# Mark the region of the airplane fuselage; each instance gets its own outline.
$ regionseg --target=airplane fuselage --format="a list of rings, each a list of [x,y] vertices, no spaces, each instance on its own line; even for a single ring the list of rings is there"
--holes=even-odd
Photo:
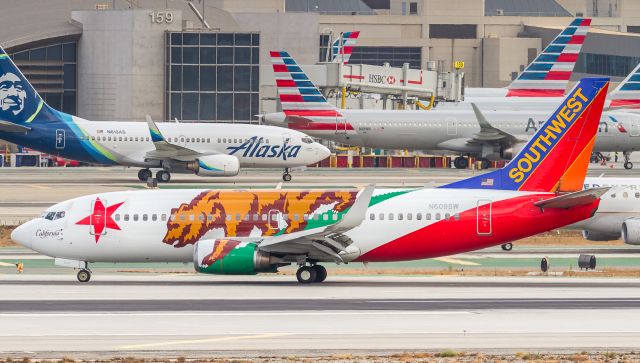
[[[49,256],[93,262],[106,261],[118,262],[133,261],[193,261],[193,245],[202,240],[232,238],[257,244],[271,236],[300,233],[339,222],[356,200],[358,190],[273,190],[269,191],[189,190],[149,190],[106,193],[77,198],[52,206],[41,217],[25,224],[14,234],[21,244],[27,239],[31,242],[26,246]],[[566,225],[589,217],[597,209],[598,201],[570,209],[545,209],[534,206],[534,202],[553,197],[553,193],[524,192],[496,190],[398,189],[376,189],[360,226],[343,234],[352,242],[342,254],[343,261],[393,261],[429,258],[458,253],[500,244]],[[308,253],[291,248],[277,253],[294,255]],[[326,255],[308,256],[319,261],[326,260]]]

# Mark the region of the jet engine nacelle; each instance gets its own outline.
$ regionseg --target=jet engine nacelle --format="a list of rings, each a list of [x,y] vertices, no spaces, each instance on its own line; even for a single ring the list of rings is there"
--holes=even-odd
[[[622,238],[626,244],[635,245],[640,245],[640,218],[629,218],[624,221],[622,225]]]
[[[502,159],[507,160],[511,160],[514,156],[518,154],[526,144],[527,143],[519,143],[507,148],[502,148],[500,151],[500,155]]]
[[[590,241],[596,241],[600,242],[607,241],[617,240],[620,238],[620,234],[601,232],[590,230],[582,230],[582,234],[584,238]]]
[[[237,157],[230,155],[206,155],[208,156],[203,156],[193,161],[186,163],[186,169],[195,172],[196,175],[203,176],[234,176],[238,174],[240,168],[240,164]]]
[[[231,239],[218,239],[214,240],[202,240],[197,242],[194,247],[194,267],[197,272],[211,274],[240,275],[251,275],[261,272],[277,272],[277,267],[285,264],[280,264],[274,263],[271,255],[257,249],[257,245],[253,243],[243,243],[239,241]]]

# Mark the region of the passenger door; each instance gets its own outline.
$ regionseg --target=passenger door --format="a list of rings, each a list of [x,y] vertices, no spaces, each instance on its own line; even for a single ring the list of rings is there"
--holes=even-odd
[[[336,118],[336,134],[346,134],[347,130],[347,122],[346,118],[338,116]]]
[[[447,130],[447,135],[451,136],[456,135],[457,135],[457,122],[455,119],[449,118],[446,120]]]

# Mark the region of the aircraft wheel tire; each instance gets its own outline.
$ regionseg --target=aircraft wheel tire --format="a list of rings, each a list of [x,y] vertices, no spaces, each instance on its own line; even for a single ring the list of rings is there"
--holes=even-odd
[[[170,181],[171,177],[170,173],[166,171],[162,170],[161,170],[156,173],[156,178],[158,181],[159,182],[166,183]]]
[[[326,279],[327,275],[327,271],[325,267],[321,265],[314,265],[313,268],[316,272],[316,277],[315,282],[319,282],[318,283],[322,282]]]
[[[316,269],[310,266],[301,266],[297,271],[296,276],[299,283],[308,284],[308,283],[312,283],[316,281],[317,275]]]
[[[490,161],[488,159],[482,158],[478,160],[480,163],[480,169],[485,170],[483,169],[488,169],[490,166]]]
[[[150,170],[148,169],[141,169],[140,171],[139,169],[138,176],[139,180],[145,182],[150,178],[152,177],[152,174]]]
[[[624,168],[628,170],[632,169],[633,167],[633,163],[631,162],[625,162],[624,164]]]
[[[78,271],[77,276],[78,281],[81,282],[85,283],[91,280],[91,273],[90,271],[85,269],[80,269],[82,270]]]
[[[454,160],[454,167],[458,169],[463,169],[467,168],[468,164],[468,160],[466,158],[462,157],[456,157]]]
[[[511,251],[513,248],[513,244],[511,243],[506,243],[501,245],[502,250],[507,251]]]
[[[292,180],[292,175],[288,173],[284,174],[283,175],[283,181],[288,182]]]

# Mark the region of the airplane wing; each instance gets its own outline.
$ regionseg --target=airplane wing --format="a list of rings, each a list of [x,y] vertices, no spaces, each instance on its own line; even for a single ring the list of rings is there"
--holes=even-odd
[[[181,146],[173,144],[167,141],[149,115],[147,115],[146,119],[151,137],[151,139],[157,149],[146,153],[145,157],[148,159],[172,159],[182,161],[191,161],[205,155],[214,155],[218,153],[203,153]]]
[[[571,193],[565,194],[552,198],[536,202],[533,204],[541,208],[547,208],[566,209],[591,203],[609,191],[610,187],[602,187],[598,188],[593,188]]]
[[[526,141],[491,125],[490,123],[482,113],[475,103],[471,103],[474,112],[481,131],[475,134],[471,141],[480,142],[499,142],[510,145]]]
[[[305,231],[301,231],[279,236],[269,237],[264,238],[258,245],[259,249],[270,252],[305,254],[312,258],[323,260],[330,259],[337,263],[342,263],[343,261],[341,254],[348,253],[347,248],[353,241],[347,236],[344,233],[360,225],[366,216],[366,212],[372,197],[374,189],[374,185],[369,185],[361,191],[352,207],[347,212],[341,220],[334,224]]]

